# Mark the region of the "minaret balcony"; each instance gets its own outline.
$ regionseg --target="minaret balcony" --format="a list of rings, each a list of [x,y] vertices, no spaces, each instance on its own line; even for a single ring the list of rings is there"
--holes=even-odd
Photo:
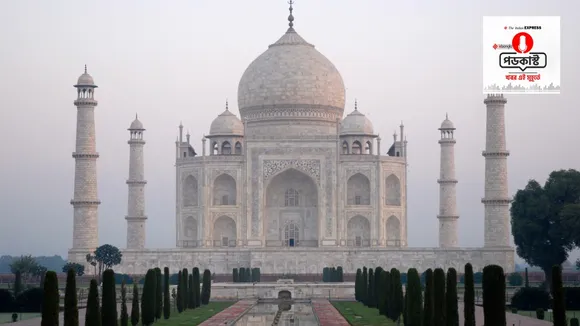
[[[73,152],[72,155],[73,158],[88,159],[96,159],[99,157],[99,153],[83,153]]]
[[[71,200],[70,202],[74,207],[91,206],[97,206],[101,204],[101,201],[99,200],[92,200],[94,201],[88,200]]]
[[[98,105],[98,101],[88,98],[82,98],[75,100],[74,103],[75,106],[96,106]]]
[[[510,153],[509,151],[505,150],[497,150],[493,151],[482,151],[482,156],[486,157],[508,157]]]
[[[481,202],[485,205],[509,205],[512,201],[512,199],[506,198],[482,198]]]
[[[458,180],[454,179],[439,179],[436,181],[440,184],[457,184],[458,182]]]

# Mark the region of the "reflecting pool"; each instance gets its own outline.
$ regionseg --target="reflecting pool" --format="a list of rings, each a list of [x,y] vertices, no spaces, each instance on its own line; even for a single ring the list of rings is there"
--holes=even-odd
[[[237,326],[269,326],[273,325],[286,326],[315,326],[319,325],[316,317],[313,312],[312,305],[308,303],[298,303],[282,302],[280,303],[259,303],[238,320],[234,325]],[[278,324],[274,324],[275,320],[277,320]]]

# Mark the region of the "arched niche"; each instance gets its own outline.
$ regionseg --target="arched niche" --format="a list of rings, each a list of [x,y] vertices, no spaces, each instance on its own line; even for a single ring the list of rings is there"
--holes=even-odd
[[[370,238],[371,236],[370,223],[367,218],[361,215],[358,215],[353,217],[348,221],[347,226],[347,231],[348,245],[350,246],[363,247],[370,246]]]
[[[387,241],[386,245],[388,246],[401,247],[401,232],[400,221],[396,216],[392,215],[387,219],[386,224],[386,241]]]
[[[213,186],[213,206],[232,205],[236,205],[237,188],[235,179],[229,174],[223,173],[218,176],[214,181]]]
[[[184,207],[191,206],[198,206],[199,201],[198,199],[199,195],[198,188],[198,182],[196,178],[192,175],[188,175],[185,179],[183,183],[182,196],[182,202]]]
[[[401,185],[399,179],[394,174],[390,174],[385,180],[385,204],[393,206],[401,206]]]
[[[223,215],[216,219],[214,223],[213,230],[213,236],[214,246],[219,247],[231,247],[236,246],[236,223],[231,217]]]
[[[347,205],[370,205],[371,192],[370,181],[366,176],[360,173],[356,173],[349,178],[347,182]]]

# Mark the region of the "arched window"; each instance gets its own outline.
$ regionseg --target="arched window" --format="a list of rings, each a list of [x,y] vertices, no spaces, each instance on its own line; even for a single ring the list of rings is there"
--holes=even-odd
[[[240,142],[236,142],[235,147],[235,154],[237,155],[241,155],[242,153],[242,146]]]
[[[359,141],[354,141],[352,145],[352,154],[361,154],[362,147]]]
[[[224,155],[228,155],[232,154],[232,150],[231,146],[229,142],[226,141],[222,143],[222,150],[221,154]]]
[[[287,189],[285,193],[285,206],[290,207],[294,207],[299,206],[299,192],[293,189]]]
[[[367,141],[365,145],[365,154],[372,154],[372,146],[370,141]]]
[[[285,247],[286,246],[288,246],[292,247],[296,246],[299,240],[299,230],[296,224],[292,223],[285,225],[284,232]]]
[[[348,144],[345,140],[342,145],[342,154],[349,154],[349,149]]]
[[[211,155],[218,155],[218,152],[219,150],[217,142],[213,142],[212,145]]]

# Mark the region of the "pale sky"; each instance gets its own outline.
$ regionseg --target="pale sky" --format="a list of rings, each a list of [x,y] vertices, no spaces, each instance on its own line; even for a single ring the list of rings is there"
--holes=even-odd
[[[86,63],[97,85],[96,130],[97,134],[99,198],[99,243],[126,247],[126,232],[128,157],[128,127],[137,112],[146,129],[145,161],[148,248],[167,248],[175,246],[175,139],[180,121],[190,130],[195,150],[201,154],[201,138],[214,118],[223,111],[226,98],[237,115],[237,86],[245,67],[287,30],[288,4],[283,0],[214,1],[206,0],[178,1],[45,1],[5,0],[0,5],[0,254],[65,255],[72,244],[73,188],[76,109],[74,84]],[[482,92],[482,15],[554,15],[562,17],[562,95],[510,95],[506,107],[509,185],[511,195],[532,177],[543,183],[550,172],[557,169],[580,168],[580,112],[580,69],[577,61],[580,56],[580,5],[575,1],[504,0],[478,1],[297,0],[294,6],[295,30],[333,62],[345,80],[347,100],[346,114],[352,111],[355,97],[360,111],[368,116],[383,139],[383,151],[388,150],[393,132],[403,120],[409,143],[408,235],[410,247],[437,246],[437,231],[439,159],[439,126],[447,112],[457,128],[456,156],[460,246],[474,247],[483,245],[483,197],[485,109]]]

